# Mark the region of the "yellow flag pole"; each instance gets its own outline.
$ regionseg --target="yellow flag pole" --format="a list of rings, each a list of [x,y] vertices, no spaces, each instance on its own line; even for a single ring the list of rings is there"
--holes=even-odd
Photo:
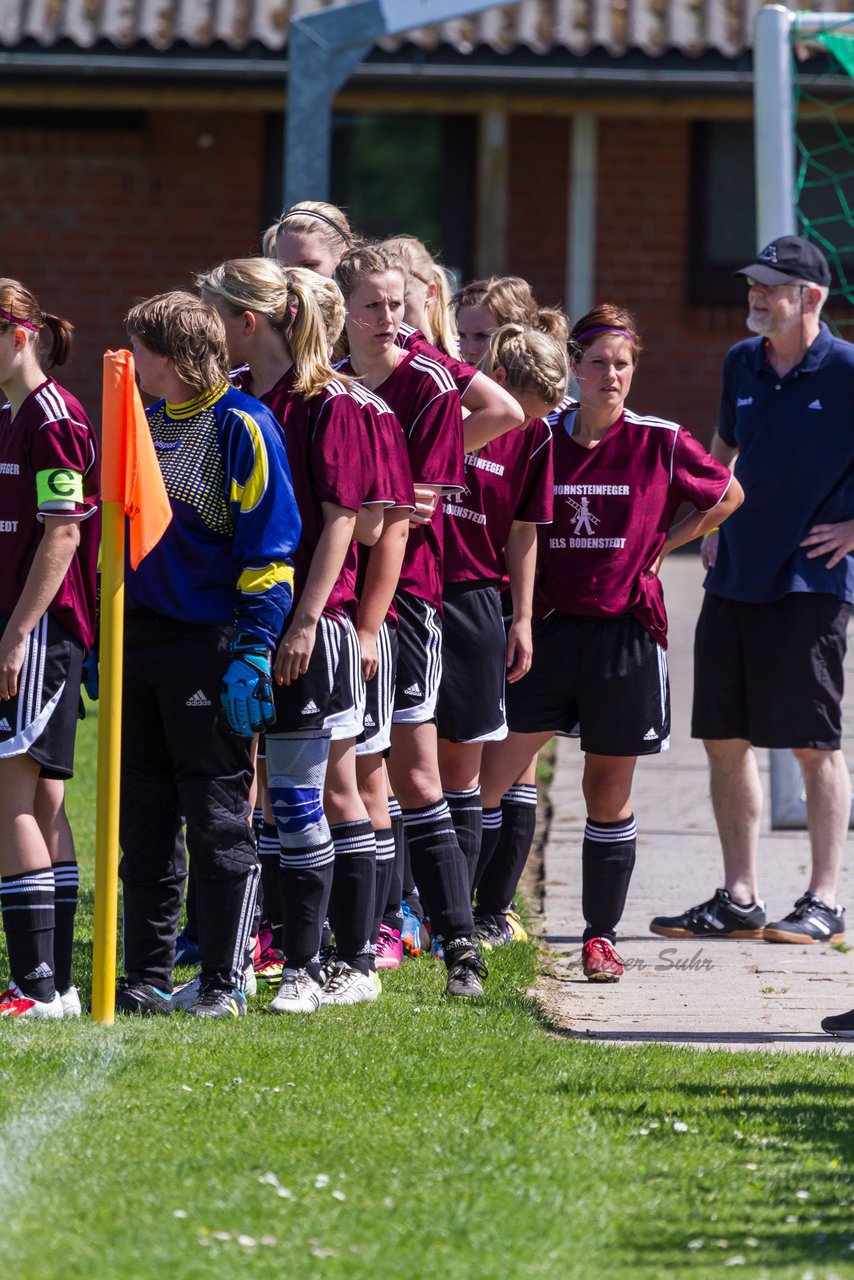
[[[123,424],[114,411],[120,392],[121,372],[105,358],[104,381],[104,412],[102,430],[102,549],[101,560],[100,681],[97,776],[95,898],[93,955],[92,1020],[112,1026],[115,1014],[118,871],[124,597],[124,550],[125,532]]]

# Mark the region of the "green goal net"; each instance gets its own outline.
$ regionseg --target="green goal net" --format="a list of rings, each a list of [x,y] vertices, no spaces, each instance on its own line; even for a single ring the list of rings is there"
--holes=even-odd
[[[806,72],[802,62],[803,46],[798,46],[797,23],[794,30],[795,86],[796,192],[798,224],[802,234],[823,249],[831,264],[834,280],[826,314],[830,327],[841,336],[854,341],[854,35],[832,29],[811,38],[826,50],[826,58],[811,58],[809,63],[824,62],[817,70]]]

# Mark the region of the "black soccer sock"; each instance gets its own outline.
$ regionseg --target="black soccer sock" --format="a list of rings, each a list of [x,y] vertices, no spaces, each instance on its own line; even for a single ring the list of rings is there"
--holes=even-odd
[[[260,837],[266,825],[263,808],[255,807],[252,812],[251,821],[251,825],[257,841]]]
[[[375,945],[387,907],[390,889],[394,873],[395,853],[395,844],[392,828],[375,829],[376,853],[376,870],[374,912],[371,930],[371,942]],[[400,924],[394,924],[387,927],[400,930]],[[400,916],[400,902],[398,901],[396,913]]]
[[[516,784],[502,796],[500,833],[495,852],[484,868],[477,890],[478,907],[490,914],[501,914],[510,908],[531,849],[535,833],[537,817],[537,787],[531,784]]]
[[[11,978],[24,995],[41,1002],[50,1002],[55,996],[54,957],[55,898],[53,868],[39,870],[0,879],[0,906],[6,937]]]
[[[460,848],[466,861],[468,872],[470,893],[474,883],[481,848],[483,821],[480,786],[468,790],[460,791],[445,791],[444,795],[450,812]]]
[[[370,972],[373,941],[371,934],[374,912],[376,872],[376,846],[373,828],[368,820],[331,824],[330,829],[335,848],[334,871],[332,889],[332,915],[338,959],[365,973]]]
[[[635,862],[637,830],[634,815],[612,822],[594,822],[588,817],[584,834],[582,860],[582,908],[586,926],[583,936],[583,943],[595,937],[604,937],[613,943],[616,939],[616,928],[623,913],[628,889]]]
[[[402,810],[415,879],[424,888],[434,933],[447,941],[472,934],[473,925],[467,865],[460,849],[447,803],[443,799],[421,808]]]
[[[402,812],[398,801],[393,797],[388,798],[388,808],[390,823],[394,841],[394,858],[390,881],[386,894],[386,899],[382,920],[390,928],[401,930],[402,925],[402,915],[401,902],[404,895],[403,887],[405,863],[407,858],[405,833]]]
[[[477,898],[480,905],[480,884],[486,870],[493,858],[499,842],[503,818],[502,806],[491,808],[482,809],[482,828],[481,843],[472,888],[477,891]]]
[[[55,888],[54,968],[56,989],[61,993],[67,991],[72,984],[72,968],[74,925],[78,899],[79,875],[78,866],[75,861],[55,863],[53,867]]]
[[[186,894],[185,899],[186,921],[184,931],[185,936],[195,942],[199,941],[198,907],[198,892],[192,865],[190,865],[186,878]],[[184,847],[183,832],[179,832],[178,839],[183,850]]]
[[[282,889],[279,871],[280,855],[280,847],[277,830],[274,823],[265,823],[258,838],[258,853],[261,869],[261,879],[263,914],[268,923],[272,933],[272,945],[279,950],[282,945],[282,908],[281,897]]]

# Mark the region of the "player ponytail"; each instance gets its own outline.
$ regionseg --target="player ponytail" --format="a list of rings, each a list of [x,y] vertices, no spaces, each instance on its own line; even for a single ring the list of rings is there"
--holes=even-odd
[[[604,334],[611,332],[627,340],[631,349],[633,364],[637,366],[642,349],[642,345],[634,317],[629,311],[606,302],[594,308],[576,322],[569,335],[570,355],[572,360],[577,361],[586,349]]]
[[[222,298],[238,315],[247,310],[264,316],[272,328],[278,332],[287,351],[294,363],[296,374],[294,389],[309,398],[321,393],[337,376],[331,366],[325,325],[312,289],[305,284],[306,272],[281,267],[269,258],[257,257],[226,261],[210,271],[196,276],[197,287],[205,292]]]
[[[513,391],[532,393],[552,407],[556,407],[566,395],[569,373],[565,343],[533,327],[511,323],[503,326],[492,336],[488,351],[480,365],[481,371],[491,376],[498,368],[505,372],[504,386]]]
[[[451,307],[451,295],[446,273],[440,264],[431,256],[423,242],[411,235],[401,235],[384,240],[383,246],[387,251],[405,262],[410,275],[425,285],[434,287],[433,297],[426,303],[426,322],[430,332],[424,335],[448,355],[455,355],[458,351],[458,340]]]
[[[4,331],[11,326],[18,326],[26,331],[31,344],[37,348],[44,339],[46,330],[49,337],[49,345],[45,344],[43,357],[47,369],[64,365],[70,357],[74,327],[71,322],[52,313],[43,312],[34,294],[18,281],[10,278],[0,278],[0,330]]]
[[[288,268],[288,274],[294,282],[298,283],[311,292],[318,307],[323,321],[330,349],[334,348],[344,328],[345,316],[344,300],[340,289],[334,281],[313,271],[300,268]]]
[[[540,307],[528,281],[520,277],[506,276],[471,282],[456,293],[451,300],[455,315],[459,315],[461,309],[467,307],[484,306],[490,311],[499,327],[511,323],[524,325],[539,330],[566,346],[568,340],[569,324],[564,312],[554,307]]]

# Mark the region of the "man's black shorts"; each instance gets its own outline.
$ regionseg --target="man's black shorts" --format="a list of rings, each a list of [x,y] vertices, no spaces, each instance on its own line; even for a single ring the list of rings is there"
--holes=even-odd
[[[495,741],[507,736],[504,699],[506,664],[506,638],[498,586],[490,581],[446,585],[443,595],[442,674],[437,707],[438,737],[457,743]]]
[[[666,653],[631,614],[612,618],[583,617],[555,611],[533,625],[533,666],[524,678],[507,686],[508,721],[511,732],[551,732],[580,737],[582,751],[609,756],[636,756],[659,753],[669,747],[670,719],[669,690]]]
[[[834,750],[840,747],[846,630],[852,606],[827,593],[792,593],[773,603],[755,604],[729,600],[706,592],[696,629],[694,661],[695,667],[692,736],[705,739],[744,739],[756,746],[771,748],[808,748]]]
[[[26,639],[24,662],[19,674],[17,695],[0,705],[0,760],[26,754],[41,765],[41,777],[63,779],[72,777],[74,751],[84,653],[82,644],[68,633],[52,615],[44,614]],[[5,630],[10,614],[0,614],[0,635]]]

